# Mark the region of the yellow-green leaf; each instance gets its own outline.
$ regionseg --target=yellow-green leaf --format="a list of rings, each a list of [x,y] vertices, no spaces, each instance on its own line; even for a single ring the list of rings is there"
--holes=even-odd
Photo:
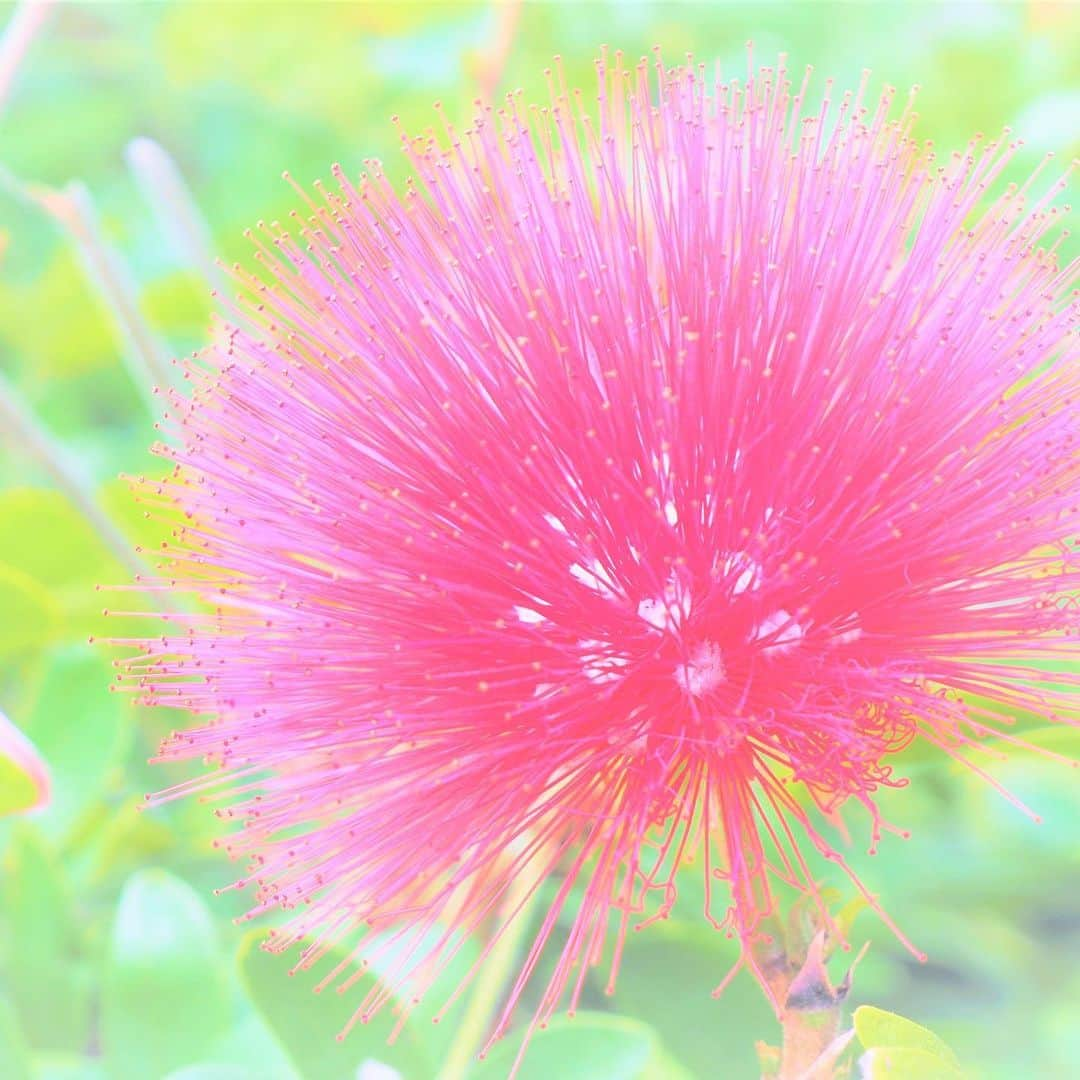
[[[958,1070],[959,1062],[952,1050],[941,1038],[928,1029],[902,1016],[871,1006],[861,1006],[853,1013],[853,1023],[860,1042],[868,1050],[879,1048],[900,1048],[920,1051],[932,1055],[953,1068]]]
[[[861,1075],[868,1080],[964,1080],[964,1075],[957,1066],[930,1052],[910,1047],[877,1047],[863,1055],[860,1061]]]
[[[64,620],[60,609],[43,585],[22,570],[0,562],[0,657],[30,652],[43,648],[56,638]]]

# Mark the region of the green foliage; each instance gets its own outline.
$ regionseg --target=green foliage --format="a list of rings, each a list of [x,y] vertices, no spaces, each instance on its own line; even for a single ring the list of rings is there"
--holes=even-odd
[[[202,1056],[202,1049],[227,1030],[230,1020],[228,977],[213,922],[201,898],[185,882],[161,870],[144,870],[130,878],[121,892],[108,944],[101,998],[103,1052],[111,1074],[119,1080],[143,1080],[148,1075],[163,1075]]]
[[[889,1046],[869,1050],[862,1060],[863,1075],[869,1080],[962,1080],[963,1075],[959,1070],[933,1054],[919,1049]]]
[[[167,1080],[262,1080],[266,1075],[241,1065],[199,1064],[184,1067],[168,1074]]]
[[[21,1023],[23,1035],[32,1046],[48,1049],[75,1050],[86,1047],[91,1031],[91,983],[87,963],[86,942],[73,889],[61,860],[37,830],[23,825],[16,830],[6,853],[0,901],[5,928],[3,956],[15,1012]]]
[[[101,613],[108,605],[96,585],[122,583],[130,578],[83,515],[60,492],[42,488],[13,487],[0,494],[0,609],[12,614],[0,622],[0,656],[20,646],[41,654],[52,643],[84,639],[89,635],[122,632],[116,621],[107,622]]]
[[[4,1062],[5,1076],[12,1080],[32,1080],[34,1074],[31,1062],[30,1051],[20,1026],[18,1017],[10,1002],[0,997],[0,1062]]]
[[[18,358],[40,357],[43,365],[25,373],[35,381],[110,368],[116,364],[115,346],[107,313],[100,310],[96,297],[86,290],[82,271],[75,251],[71,248],[56,250],[46,269],[27,281],[14,284],[0,295],[0,324],[5,328],[8,344]],[[23,316],[29,306],[48,310],[64,310],[65,318],[28,319]]]
[[[405,1076],[434,1076],[435,1063],[415,1026],[407,1023],[392,1045],[387,1042],[398,1023],[390,1009],[381,1010],[370,1022],[357,1027],[353,1036],[340,1042],[337,1038],[356,1011],[361,1000],[374,984],[372,977],[363,977],[349,997],[328,989],[318,994],[314,991],[329,970],[348,959],[347,953],[333,952],[314,970],[294,969],[295,957],[290,960],[259,949],[260,934],[256,933],[245,939],[239,959],[242,980],[250,997],[304,1080],[351,1080],[364,1060],[375,1059],[398,1070]]]
[[[645,1023],[607,1014],[582,1013],[572,1018],[561,1017],[534,1035],[520,1064],[516,1080],[548,1080],[556,1075],[562,1080],[661,1080],[681,1080],[685,1073],[665,1059],[656,1035]],[[508,1076],[518,1057],[520,1047],[514,1043],[500,1042],[489,1056],[470,1073],[470,1080],[495,1080]]]
[[[856,1034],[865,1051],[859,1061],[861,1075],[869,1080],[964,1080],[965,1075],[955,1054],[943,1040],[926,1028],[902,1016],[869,1006],[864,1006],[855,1010],[853,1019]]]
[[[135,592],[109,592],[132,577],[49,475],[0,435],[0,706],[34,742],[52,772],[53,802],[26,822],[0,821],[0,1075],[6,1080],[352,1080],[364,1060],[393,1064],[406,1080],[433,1080],[463,1012],[460,1000],[437,1026],[430,1019],[474,964],[475,946],[465,947],[387,1047],[397,1000],[341,1043],[334,1040],[373,983],[368,974],[346,993],[312,991],[336,957],[289,977],[298,956],[271,956],[231,924],[251,898],[210,893],[234,872],[209,843],[220,824],[195,801],[142,812],[143,794],[190,774],[145,764],[175,717],[144,711],[110,690],[112,650],[87,638],[145,633],[146,619],[102,616],[102,609],[147,610],[154,601]],[[125,257],[146,316],[178,356],[206,342],[211,309],[206,289],[166,242],[124,168],[123,147],[137,135],[152,135],[176,157],[225,260],[252,260],[241,230],[260,218],[285,220],[296,199],[279,174],[286,168],[304,182],[327,174],[337,160],[352,174],[377,155],[397,182],[406,170],[390,115],[423,133],[437,97],[457,124],[471,113],[477,67],[497,23],[489,3],[199,4],[58,5],[52,24],[32,49],[4,109],[4,165],[22,179],[59,186],[78,177],[95,193],[108,239]],[[1074,1002],[1080,998],[1075,823],[1080,817],[1076,771],[1009,747],[1009,760],[976,759],[1045,818],[1037,827],[977,778],[917,746],[897,758],[897,772],[918,782],[882,797],[886,816],[914,832],[909,842],[886,835],[878,858],[867,857],[865,817],[846,813],[850,863],[931,960],[919,965],[867,911],[852,938],[875,942],[855,978],[853,998],[927,1018],[971,1069],[989,1080],[1080,1074]],[[936,141],[943,161],[977,129],[995,132],[1008,123],[1025,141],[1003,179],[1022,178],[1048,149],[1065,161],[1080,149],[1072,121],[1080,93],[1080,16],[1072,5],[868,3],[680,4],[525,4],[503,82],[543,101],[549,56],[561,52],[570,83],[589,87],[595,50],[605,40],[635,58],[658,42],[672,61],[690,48],[701,61],[741,72],[749,36],[760,60],[784,49],[795,72],[806,63],[849,84],[869,65],[880,82],[923,84],[917,135]],[[88,286],[75,250],[50,220],[0,188],[0,367],[66,448],[111,519],[152,557],[171,527],[136,502],[118,473],[163,475],[167,466],[146,453],[155,434],[123,364],[113,318]],[[688,868],[672,918],[629,938],[613,998],[603,995],[606,972],[588,976],[582,1013],[536,1032],[519,1077],[567,1080],[757,1080],[753,1040],[779,1041],[772,1012],[751,980],[741,974],[718,1002],[708,995],[734,961],[733,944],[705,924],[700,870]],[[941,1039],[901,1016],[862,1006],[854,1015],[869,1077],[957,1080],[957,1059]],[[1076,732],[1023,715],[1014,730],[1045,751],[1080,757]],[[521,1022],[470,1075],[477,1080],[505,1076],[520,1044]],[[24,779],[0,756],[0,811],[19,803]],[[851,886],[832,866],[814,865],[846,899]]]
[[[960,1080],[960,1066],[955,1054],[942,1039],[926,1028],[904,1017],[870,1006],[863,1006],[855,1010],[853,1018],[855,1032],[861,1044],[871,1055],[872,1067],[869,1074],[876,1080],[878,1076],[897,1080],[915,1080],[919,1077]]]
[[[5,614],[0,623],[0,653],[7,656],[40,651],[57,639],[61,629],[62,615],[56,601],[45,587],[17,568],[0,564],[0,608]]]
[[[333,949],[308,970],[296,968],[297,956],[285,957],[261,949],[263,934],[255,930],[244,938],[237,957],[241,983],[265,1024],[303,1080],[352,1080],[358,1066],[368,1059],[397,1069],[405,1078],[434,1076],[438,1064],[444,1059],[459,1012],[451,1009],[439,1025],[433,1022],[436,1014],[471,969],[479,953],[474,942],[464,941],[421,1001],[416,1001],[409,989],[391,997],[390,1002],[368,1022],[360,1018],[346,1040],[336,1038],[351,1023],[365,996],[377,985],[377,976],[393,980],[405,944],[392,942],[376,950],[369,971],[359,974],[346,949]],[[334,990],[347,980],[353,984],[345,995]],[[442,931],[434,930],[426,937],[432,943],[438,941]],[[340,970],[326,985],[322,985],[340,964]]]
[[[722,1045],[727,1069],[732,1077],[752,1077],[755,1073],[755,1040],[774,1037],[776,1027],[771,1008],[747,976],[740,976],[729,994],[719,1003],[709,995],[738,957],[731,942],[699,922],[664,922],[634,936],[629,940],[612,1002],[618,1011],[646,1019],[663,1039],[672,1057],[693,1076],[707,1077],[716,1060],[717,1047]],[[698,988],[694,994],[686,993],[689,985]]]
[[[116,694],[101,693],[113,677],[110,666],[101,649],[95,651],[88,646],[64,646],[46,655],[41,674],[41,690],[25,728],[49,764],[53,783],[51,803],[38,822],[47,834],[61,840],[68,836],[82,815],[111,788],[123,784],[122,769],[133,736],[125,703]]]
[[[0,751],[0,817],[24,810],[31,806],[35,801],[37,790],[33,779],[20,764]]]

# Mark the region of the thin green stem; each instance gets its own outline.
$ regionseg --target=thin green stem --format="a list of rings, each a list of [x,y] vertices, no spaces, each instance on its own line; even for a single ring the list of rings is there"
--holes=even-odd
[[[173,370],[164,347],[141,312],[135,288],[123,262],[102,235],[95,206],[87,188],[81,182],[71,182],[64,190],[53,190],[45,186],[24,182],[0,164],[0,186],[25,203],[45,212],[64,228],[77,247],[86,275],[105,303],[126,345],[123,356],[131,378],[143,397],[149,414],[155,418],[160,408],[154,392],[156,386],[166,391],[172,384]]]
[[[155,416],[160,407],[152,395],[155,386],[165,390],[172,385],[173,371],[166,351],[140,310],[135,288],[121,259],[106,241],[101,231],[96,209],[89,191],[81,182],[72,182],[61,192],[56,214],[78,246],[87,274],[108,306],[127,345],[126,353],[129,370],[147,398],[150,414]]]
[[[135,577],[146,575],[149,569],[97,500],[81,470],[66,450],[44,427],[5,377],[0,373],[0,418],[3,434],[21,449],[47,473],[91,524],[97,534],[121,564],[130,570]],[[167,595],[160,602],[168,603]]]
[[[210,231],[175,160],[158,142],[146,137],[138,137],[128,144],[125,154],[130,169],[145,200],[153,212],[159,228],[165,235],[176,253],[189,266],[198,271],[208,284],[223,296],[229,286],[215,258]]]
[[[514,967],[522,940],[530,925],[528,914],[537,893],[535,880],[519,875],[510,883],[497,917],[504,928],[488,954],[475,979],[465,1012],[455,1034],[442,1069],[438,1080],[464,1080],[487,1038],[491,1023]]]

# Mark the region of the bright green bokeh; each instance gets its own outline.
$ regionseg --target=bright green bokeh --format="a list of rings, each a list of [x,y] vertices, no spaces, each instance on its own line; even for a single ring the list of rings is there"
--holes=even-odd
[[[244,910],[244,896],[211,892],[231,879],[232,867],[210,846],[219,823],[194,801],[139,813],[142,794],[182,779],[184,771],[144,764],[176,717],[136,710],[109,689],[109,653],[86,637],[139,631],[135,619],[103,620],[101,608],[139,606],[137,595],[96,593],[95,584],[127,581],[126,572],[94,529],[17,448],[0,440],[0,705],[29,735],[53,769],[53,806],[27,821],[0,823],[0,1076],[44,1080],[288,1080],[349,1080],[367,1058],[396,1064],[408,1080],[424,1080],[445,1049],[447,1031],[421,1022],[386,1050],[387,1021],[357,1029],[343,1046],[331,1040],[351,1010],[347,1001],[311,997],[309,976],[287,977],[288,961],[261,954],[231,921]],[[175,156],[226,260],[250,258],[242,230],[261,218],[285,217],[296,201],[282,170],[305,182],[327,175],[335,160],[355,175],[368,157],[381,157],[395,180],[405,175],[392,113],[414,131],[428,127],[437,98],[458,121],[466,119],[497,20],[491,4],[203,3],[82,3],[61,7],[29,55],[0,120],[0,161],[20,180],[58,187],[80,178],[95,195],[108,237],[129,265],[144,311],[171,354],[184,355],[204,341],[210,305],[200,276],[156,222],[125,165],[124,149],[135,136],[151,135]],[[851,862],[931,960],[920,966],[865,912],[854,935],[875,942],[855,981],[854,999],[913,1018],[943,1036],[967,1069],[989,1078],[1080,1076],[1080,859],[1080,800],[1074,771],[1039,760],[1017,758],[996,772],[1046,819],[1037,827],[985,786],[916,755],[911,788],[885,798],[886,815],[914,831],[909,842],[889,837],[873,859],[856,831]],[[693,4],[526,4],[502,81],[543,99],[543,67],[560,52],[571,84],[590,86],[594,52],[603,41],[634,57],[658,43],[671,63],[686,53],[743,72],[748,37],[762,60],[786,51],[793,71],[813,63],[818,88],[828,74],[847,86],[868,66],[876,83],[921,84],[919,133],[945,153],[1008,124],[1025,142],[1009,173],[1022,178],[1051,149],[1065,162],[1080,149],[1080,7],[1066,3],[802,3]],[[76,252],[48,218],[0,188],[0,368],[66,447],[130,540],[151,548],[161,539],[116,476],[161,468],[146,452],[156,433],[123,364],[112,318],[86,284]],[[588,985],[579,1021],[543,1032],[522,1076],[606,1080],[755,1077],[754,1039],[777,1039],[770,1011],[752,981],[740,976],[719,1002],[707,994],[734,960],[733,946],[697,919],[699,885],[692,874],[674,919],[630,940],[616,996],[606,997],[599,977]],[[909,1064],[930,1052],[917,1039],[894,1050]],[[505,1051],[500,1048],[476,1080],[505,1074]],[[1052,749],[1080,757],[1080,738],[1066,732]]]

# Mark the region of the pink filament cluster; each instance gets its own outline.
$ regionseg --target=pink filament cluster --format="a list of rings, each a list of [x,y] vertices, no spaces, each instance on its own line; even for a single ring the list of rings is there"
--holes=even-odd
[[[499,935],[520,912],[505,897],[546,888],[551,900],[491,1035],[499,1036],[558,921],[570,926],[533,1023],[578,1000],[588,970],[613,943],[613,980],[627,930],[671,910],[679,868],[694,858],[706,880],[706,919],[739,939],[749,968],[779,879],[817,896],[809,851],[847,865],[828,836],[849,799],[868,810],[875,840],[884,826],[873,796],[895,778],[888,757],[920,737],[960,760],[1021,709],[1068,722],[1078,624],[1078,438],[1075,272],[1038,243],[1054,221],[1061,182],[1034,200],[1027,186],[987,197],[1015,145],[977,140],[943,161],[913,142],[911,102],[893,119],[893,91],[869,101],[865,86],[811,108],[780,65],[726,83],[703,70],[601,59],[596,108],[553,76],[549,105],[481,107],[470,128],[401,139],[416,179],[398,194],[375,161],[357,184],[338,171],[289,228],[261,226],[254,236],[264,276],[251,276],[236,322],[190,369],[193,397],[174,401],[173,478],[145,492],[187,515],[165,555],[169,585],[207,601],[198,615],[170,616],[164,636],[141,641],[126,676],[150,700],[207,718],[164,744],[162,758],[207,758],[217,769],[173,792],[209,792],[238,827],[226,843],[259,891],[252,915],[283,905],[293,913],[272,948],[305,941],[304,966],[342,944],[356,956],[394,941],[397,976],[357,1004],[363,1020],[402,987],[419,996],[470,934]]]

